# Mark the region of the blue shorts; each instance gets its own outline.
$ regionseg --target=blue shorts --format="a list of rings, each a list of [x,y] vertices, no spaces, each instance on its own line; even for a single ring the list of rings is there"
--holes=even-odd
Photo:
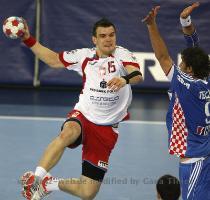
[[[180,163],[179,168],[179,175],[181,187],[182,195],[182,199],[185,200],[210,200],[210,157],[205,158],[207,159],[197,161],[197,162],[188,164]]]

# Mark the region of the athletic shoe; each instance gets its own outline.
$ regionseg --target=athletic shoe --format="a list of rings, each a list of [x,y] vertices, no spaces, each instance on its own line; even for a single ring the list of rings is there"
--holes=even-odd
[[[47,192],[46,187],[46,182],[51,179],[52,179],[52,177],[49,173],[44,177],[42,181],[41,181],[39,177],[35,176],[36,175],[32,172],[31,171],[24,173],[24,174],[21,178],[21,183],[23,188],[21,194],[28,200],[32,200],[34,196],[37,191],[41,189],[38,188],[43,187],[44,190],[43,190],[46,194],[45,196],[49,194],[51,192]]]
[[[53,177],[50,175],[46,175],[39,186],[35,193],[33,195],[31,199],[32,200],[40,200],[49,195],[51,192],[47,191],[46,186],[47,182],[51,180],[52,180]]]

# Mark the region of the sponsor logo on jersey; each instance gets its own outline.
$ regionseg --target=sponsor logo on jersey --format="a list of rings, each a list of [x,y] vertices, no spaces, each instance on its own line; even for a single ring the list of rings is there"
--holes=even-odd
[[[77,49],[69,51],[66,51],[67,54],[74,54],[79,50]]]
[[[197,126],[197,133],[198,135],[207,136],[209,134],[210,126],[210,125],[204,127],[200,126]]]
[[[93,61],[88,63],[91,65],[95,65],[97,62],[97,61]]]
[[[113,90],[104,90],[100,89],[90,88],[90,91],[94,92],[105,93],[110,93],[111,94],[116,92]]]
[[[100,87],[103,88],[107,88],[107,82],[104,80],[100,82]]]
[[[106,90],[98,89],[90,88],[90,91],[94,92],[105,93],[106,93]]]
[[[111,97],[106,97],[94,96],[90,96],[90,100],[97,101],[107,101],[111,102],[119,100],[119,96]]]
[[[186,86],[187,90],[188,89],[190,88],[190,84],[184,81],[184,79],[179,75],[177,75],[177,79],[182,85]]]
[[[99,160],[98,162],[98,166],[105,169],[108,169],[108,163],[107,163],[103,161]]]
[[[75,119],[79,114],[80,116],[80,112],[77,111],[73,113],[70,117],[74,117]]]

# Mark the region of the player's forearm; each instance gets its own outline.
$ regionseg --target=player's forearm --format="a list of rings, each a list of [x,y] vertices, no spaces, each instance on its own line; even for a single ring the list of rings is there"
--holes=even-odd
[[[32,36],[31,36],[27,31],[22,39],[22,40],[25,45],[30,48],[37,58],[41,60],[45,63],[51,67],[55,68],[59,68],[63,67],[63,65],[62,63],[59,59],[59,54],[47,48],[42,45]]]
[[[55,52],[45,47],[38,42],[37,42],[30,48],[32,51],[38,58],[51,67],[56,68],[62,67],[62,65],[60,61],[59,62],[59,57],[58,53]]]
[[[184,36],[186,43],[187,47],[192,47],[199,46],[199,39],[196,31],[194,26],[191,21],[190,16],[188,17],[189,22],[186,20],[188,19],[184,19],[180,18],[180,22],[182,26],[182,30],[184,34]],[[187,25],[183,24],[183,21],[187,21],[189,23]]]
[[[143,81],[143,77],[139,75],[138,76],[131,78],[129,81],[130,84],[137,84]]]
[[[149,33],[150,39],[152,46],[153,49],[156,57],[160,62],[162,58],[163,59],[169,57],[168,49],[167,48],[164,41],[163,40],[160,34],[157,26],[156,23],[154,23],[150,25],[147,25]]]

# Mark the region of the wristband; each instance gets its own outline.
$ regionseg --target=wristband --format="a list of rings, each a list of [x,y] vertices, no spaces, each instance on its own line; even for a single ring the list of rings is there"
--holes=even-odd
[[[139,71],[133,71],[133,72],[125,76],[122,76],[122,79],[123,77],[126,81],[126,84],[129,84],[130,79],[131,79],[136,76],[141,75],[142,76],[141,72]]]
[[[182,26],[183,27],[187,27],[191,25],[191,17],[189,16],[186,18],[185,19],[180,17],[180,22]]]
[[[126,80],[126,84],[129,84],[129,78],[126,76],[122,76],[122,78],[123,78]]]
[[[34,46],[37,41],[36,40],[33,36],[30,36],[29,38],[23,41],[23,42],[26,46],[30,48]]]

